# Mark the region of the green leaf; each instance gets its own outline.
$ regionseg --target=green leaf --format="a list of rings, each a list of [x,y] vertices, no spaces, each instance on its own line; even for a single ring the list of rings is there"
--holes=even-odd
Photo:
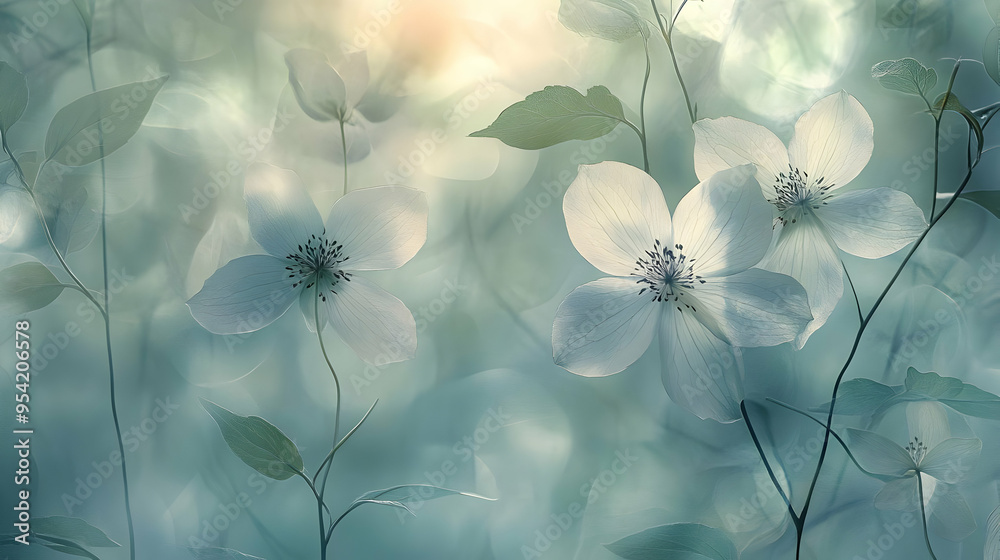
[[[45,157],[67,166],[82,166],[101,159],[101,149],[103,144],[103,155],[107,156],[123,146],[139,129],[156,95],[168,78],[163,76],[151,80],[121,85],[93,93],[76,100],[58,111],[50,124],[45,141]]]
[[[987,73],[996,83],[1000,84],[1000,27],[994,27],[988,35],[985,41],[983,49],[983,62]]]
[[[490,498],[475,494],[427,484],[405,484],[379,490],[369,491],[357,498],[354,502],[377,500],[400,502],[412,499],[423,501],[454,495],[458,495],[490,501],[495,501],[495,498]]]
[[[944,104],[944,109],[956,112],[962,115],[976,135],[977,141],[977,156],[974,161],[978,162],[984,147],[984,135],[981,123],[975,115],[961,103],[957,96],[953,93],[943,94],[936,99],[933,108],[940,111],[943,103]],[[947,104],[943,102],[947,94]]]
[[[846,415],[870,415],[875,413],[897,395],[892,387],[864,378],[857,378],[842,383],[838,391],[835,413]],[[811,408],[812,411],[825,412],[829,411],[829,401],[825,405]]]
[[[0,271],[0,314],[13,315],[18,315],[45,307],[57,298],[61,293],[64,287],[48,268],[37,262],[25,262],[10,267]]]
[[[541,91],[533,93],[524,100],[506,108],[488,128],[469,134],[473,137],[489,137],[496,138],[513,147],[529,150],[540,149],[571,140],[589,140],[608,134],[621,123],[627,123],[621,102],[605,86],[595,86],[589,89],[586,96],[572,88],[564,86],[548,86]]]
[[[735,560],[739,556],[736,547],[724,532],[704,525],[692,523],[675,523],[649,528],[604,546],[616,555],[627,560],[656,560],[668,558],[672,560]]]
[[[245,554],[231,549],[210,547],[198,548],[191,547],[187,549],[193,557],[199,560],[264,560],[258,557]]]
[[[41,542],[42,545],[48,548],[64,554],[88,558],[91,560],[100,560],[100,558],[82,547],[73,543],[62,544],[54,542]]]
[[[22,115],[27,105],[28,97],[27,82],[23,75],[5,62],[0,61],[0,134],[6,135],[8,130]]]
[[[238,415],[209,401],[202,399],[203,406],[213,417],[219,426],[225,440],[236,455],[248,465],[264,475],[277,480],[284,480],[303,472],[303,461],[294,443],[277,428],[262,418],[254,416],[246,417]]]
[[[920,96],[926,96],[937,83],[937,73],[931,68],[924,67],[919,61],[912,58],[904,58],[897,60],[888,60],[880,62],[873,66],[871,70],[872,77],[876,79],[883,87],[887,89]]]
[[[986,528],[986,539],[984,553],[984,560],[1000,560],[1000,506],[992,512],[987,521]]]
[[[68,540],[83,545],[93,547],[120,547],[119,543],[112,540],[101,530],[78,518],[58,516],[35,518],[32,522],[32,531],[40,536],[50,536]]]
[[[581,35],[600,38],[616,42],[622,42],[643,32],[646,28],[643,20],[634,6],[622,0],[561,0],[558,16],[559,21],[568,29]]]
[[[909,367],[905,384],[907,392],[900,396],[913,400],[913,397],[926,397],[930,400],[935,400],[965,415],[996,420],[1000,420],[1000,397],[984,390],[955,378],[943,377],[933,372],[923,373]]]
[[[966,192],[960,195],[960,198],[966,199],[979,205],[991,213],[998,218],[1000,218],[1000,191],[976,191],[972,192]]]

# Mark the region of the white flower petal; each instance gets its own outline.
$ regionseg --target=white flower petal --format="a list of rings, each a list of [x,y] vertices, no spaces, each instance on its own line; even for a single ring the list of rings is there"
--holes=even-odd
[[[604,278],[579,287],[569,294],[557,310],[552,332],[553,356],[555,363],[575,374],[590,377],[605,376],[620,372],[633,363],[645,352],[652,340],[656,329],[656,306],[651,300],[650,291],[640,294],[640,289],[634,280],[625,278]]]
[[[563,206],[569,237],[580,254],[601,271],[614,276],[627,276],[633,272],[637,259],[653,249],[656,239],[666,246],[671,246],[671,222],[668,209],[659,186],[649,175],[634,167],[621,163],[608,161],[592,165],[581,165],[577,176],[564,195]]]
[[[920,442],[931,449],[950,437],[950,430],[946,412],[944,407],[941,403],[933,401],[914,401],[906,404],[905,408],[908,430],[911,437],[919,438]]]
[[[802,331],[812,318],[806,293],[800,284],[789,276],[759,269],[752,269],[722,278],[708,278],[705,283],[697,286],[690,293],[699,303],[696,314],[709,313],[731,344],[742,347],[771,346],[794,340]]]
[[[365,361],[371,364],[380,365],[411,359],[415,356],[417,342],[415,321],[411,313],[401,301],[366,279],[353,274],[350,281],[340,281],[336,287],[337,294],[327,296],[326,305],[330,323],[340,337]]]
[[[345,83],[339,74],[330,64],[326,56],[321,52],[312,49],[296,48],[286,53],[285,59],[289,72],[289,81],[302,110],[312,118],[321,121],[328,121],[342,118],[345,114],[347,95]]]
[[[882,510],[909,511],[916,511],[919,507],[918,502],[919,498],[917,480],[916,476],[908,476],[887,482],[883,487],[875,496],[875,507]]]
[[[426,241],[428,205],[424,193],[415,189],[399,186],[382,186],[355,190],[348,193],[335,203],[326,221],[327,239],[343,246],[343,254],[349,258],[341,265],[347,270],[377,270],[397,268],[412,258]]]
[[[917,467],[908,451],[891,440],[873,432],[848,428],[851,443],[850,448],[858,461],[866,470],[874,473],[892,476],[901,476]]]
[[[815,217],[807,215],[796,223],[781,227],[777,234],[775,245],[759,266],[764,269],[788,275],[797,280],[805,289],[808,295],[813,319],[794,342],[796,349],[802,348],[812,333],[823,325],[834,310],[842,295],[844,287],[843,278],[844,274],[840,257],[826,236],[823,227]]]
[[[346,91],[345,103],[348,109],[352,109],[358,105],[366,91],[370,80],[368,59],[365,51],[358,51],[345,54],[343,61],[337,65],[338,72],[343,79]]]
[[[315,287],[308,289],[303,289],[299,296],[300,309],[306,322],[307,327],[310,332],[316,332],[316,316],[318,311],[320,325],[324,327],[328,324],[328,311],[326,305],[320,300],[318,310],[316,308],[316,291]]]
[[[739,350],[720,340],[689,310],[680,311],[674,307],[666,307],[660,315],[660,347],[662,363],[662,381],[667,392],[673,401],[704,420],[710,418],[723,423],[732,422],[741,419],[740,404],[744,397],[742,357]]]
[[[322,219],[316,207],[297,174],[292,171],[261,163],[251,165],[246,174],[244,193],[247,205],[249,226],[252,236],[268,253],[277,257],[285,257],[298,251],[298,246],[305,243],[313,235],[320,235],[323,231]]]
[[[873,138],[873,123],[867,112],[857,99],[841,90],[818,101],[797,120],[794,134],[788,149],[790,164],[809,175],[813,180],[824,179],[824,184],[832,184],[834,188],[841,187],[851,181],[863,170],[870,158],[874,147]]]
[[[913,242],[922,234],[927,225],[924,214],[907,194],[888,187],[883,187],[836,194],[815,212],[826,226],[831,237],[840,249],[857,256],[874,259],[883,257],[893,253]]]
[[[732,117],[724,117],[715,119],[701,119],[693,125],[695,138],[694,155],[694,164],[696,173],[700,180],[704,181],[716,173],[740,165],[750,163],[756,165],[756,178],[768,196],[773,198],[774,192],[773,186],[779,173],[783,173],[789,170],[788,152],[784,144],[768,129],[760,125]]]
[[[920,464],[920,469],[925,473],[943,482],[950,484],[956,483],[973,470],[982,450],[982,441],[978,439],[949,438],[930,449]]]
[[[939,485],[939,490],[934,495],[929,505],[929,513],[932,517],[932,531],[944,538],[956,542],[960,542],[975,532],[977,525],[974,515],[965,499],[957,489],[944,485]]]
[[[675,210],[673,220],[674,228],[673,243],[683,246],[683,253],[693,260],[696,274],[703,276],[724,276],[745,270],[759,263],[767,252],[773,236],[773,209],[763,196],[757,182],[753,176],[753,166],[745,165],[716,173],[692,189],[680,202]]]
[[[295,299],[298,289],[292,287],[293,281],[289,278],[285,260],[266,255],[254,255],[234,259],[214,273],[205,283],[201,290],[190,299],[187,304],[195,320],[212,333],[225,335],[253,332],[268,325],[285,313]]]

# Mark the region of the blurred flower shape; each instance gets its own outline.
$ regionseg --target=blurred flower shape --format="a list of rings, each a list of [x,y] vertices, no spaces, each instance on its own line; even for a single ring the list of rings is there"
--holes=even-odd
[[[251,236],[269,253],[236,258],[214,273],[187,303],[196,321],[215,334],[237,334],[257,331],[282,316],[297,298],[310,329],[315,330],[317,314],[321,329],[328,321],[338,334],[361,358],[373,364],[377,355],[383,363],[412,359],[416,349],[416,330],[413,316],[401,301],[356,273],[362,271],[394,269],[409,261],[426,241],[427,203],[423,194],[413,188],[390,186],[357,189],[340,198],[333,206],[325,223],[295,172],[258,163],[248,173],[245,190]]]
[[[960,541],[975,531],[976,523],[968,503],[955,487],[975,466],[982,449],[982,440],[975,438],[951,438],[946,412],[941,404],[932,402],[919,402],[907,404],[907,422],[911,439],[905,448],[885,437],[868,431],[849,429],[852,452],[863,468],[873,473],[894,478],[885,484],[875,498],[876,508],[885,510],[915,511],[921,508],[921,493],[923,497],[923,508],[929,520],[935,520],[934,528],[941,536],[950,540]]]
[[[347,53],[333,66],[325,54],[314,49],[298,48],[289,51],[285,56],[292,91],[299,107],[310,118],[321,123],[336,122],[340,127],[317,131],[305,126],[295,127],[310,136],[319,146],[336,147],[325,151],[327,158],[344,165],[343,144],[347,145],[347,164],[366,158],[372,149],[366,127],[368,123],[384,122],[398,110],[400,98],[379,93],[369,88],[370,78],[367,54],[363,51]]]
[[[557,310],[552,336],[555,362],[571,372],[587,377],[604,376],[622,371],[641,356],[658,333],[663,359],[662,381],[672,399],[700,417],[729,423],[742,417],[738,406],[743,396],[741,368],[735,347],[771,346],[793,340],[811,319],[805,290],[792,277],[753,268],[766,253],[772,236],[771,208],[759,193],[752,166],[747,165],[717,173],[692,189],[680,202],[672,220],[658,183],[641,170],[615,161],[583,166],[564,196],[564,212],[571,241],[583,257],[610,276],[584,285],[569,294]]]
[[[695,135],[694,164],[698,177],[704,180],[720,170],[747,163],[756,164],[756,177],[768,201],[775,207],[777,235],[774,246],[761,263],[762,268],[790,275],[800,282],[807,291],[814,319],[795,341],[796,348],[801,348],[812,334],[826,322],[842,296],[844,272],[837,249],[865,258],[876,259],[894,253],[917,239],[927,226],[922,212],[907,194],[887,187],[843,192],[836,192],[856,177],[868,162],[873,150],[873,124],[864,107],[852,96],[842,91],[819,100],[798,119],[788,149],[772,132],[762,126],[732,117],[700,120],[693,125]]]

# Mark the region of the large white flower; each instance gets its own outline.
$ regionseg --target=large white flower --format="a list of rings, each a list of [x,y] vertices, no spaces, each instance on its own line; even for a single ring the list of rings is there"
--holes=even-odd
[[[295,172],[259,163],[247,173],[245,191],[251,235],[269,254],[236,258],[214,273],[187,303],[196,321],[215,334],[237,334],[255,331],[273,322],[299,298],[303,315],[314,330],[317,304],[322,328],[328,321],[340,336],[364,361],[386,363],[413,358],[416,347],[415,319],[402,302],[355,272],[398,268],[414,256],[426,240],[427,202],[421,191],[397,185],[359,189],[346,194],[334,204],[325,223]]]
[[[968,503],[954,486],[973,470],[982,449],[982,441],[974,438],[951,438],[946,412],[942,404],[933,402],[916,402],[907,404],[906,411],[910,440],[905,448],[882,436],[868,431],[849,429],[852,451],[861,465],[868,471],[891,478],[874,498],[876,507],[883,510],[915,511],[920,509],[922,493],[923,508],[936,531],[947,539],[960,541],[975,531],[976,523]]]
[[[923,213],[907,194],[887,187],[846,192],[837,191],[856,177],[868,162],[873,150],[873,124],[865,109],[853,96],[841,91],[820,100],[798,119],[788,148],[771,132],[762,126],[732,117],[700,120],[694,124],[695,139],[694,162],[697,176],[703,181],[720,170],[747,163],[756,164],[756,176],[766,198],[775,207],[777,215],[775,245],[759,266],[766,269],[791,275],[803,285],[808,293],[814,319],[794,343],[800,349],[812,333],[826,322],[844,292],[843,269],[837,249],[865,258],[876,259],[892,254],[917,239],[927,225]]]
[[[672,220],[658,183],[641,170],[615,161],[583,166],[564,196],[564,210],[569,236],[580,254],[609,277],[585,284],[568,295],[557,310],[552,336],[555,363],[582,376],[604,376],[620,372],[639,358],[659,333],[664,385],[671,398],[700,417],[728,422],[742,417],[738,406],[743,397],[741,365],[737,347],[770,346],[793,340],[811,319],[805,290],[789,276],[752,268],[766,254],[772,235],[771,209],[756,186],[752,166],[747,165],[715,174],[692,189],[679,204]]]

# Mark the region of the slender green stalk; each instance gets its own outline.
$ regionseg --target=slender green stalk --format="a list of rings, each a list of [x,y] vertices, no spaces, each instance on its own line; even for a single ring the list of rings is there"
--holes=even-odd
[[[657,20],[658,25],[669,52],[673,67],[684,97],[688,113],[692,124],[697,120],[696,113],[692,105],[688,91],[680,70],[672,43],[672,36],[673,26],[676,22],[680,12],[686,4],[688,0],[684,0],[681,4],[673,18],[669,30],[664,24],[664,20],[659,11],[655,0],[650,0],[654,14]]]
[[[343,194],[346,195],[348,191],[348,150],[346,142],[345,126],[344,119],[339,120],[340,134],[342,142],[343,165],[344,169],[343,180]]]
[[[323,325],[320,320],[319,310],[320,292],[318,274],[316,281],[316,296],[314,300],[314,316],[317,335],[322,353],[334,379],[336,388],[336,401],[334,435],[335,450],[339,434],[341,391],[338,377],[328,355],[322,335]],[[323,498],[329,473],[332,468],[332,452],[328,463],[325,459],[316,474],[316,478],[323,477],[318,493],[310,481],[310,486],[316,496],[318,505],[319,532],[321,555],[321,560],[327,560],[327,546],[329,541],[325,524],[323,507],[324,503]],[[323,472],[323,465],[327,467]],[[303,477],[308,481],[308,477]]]
[[[846,443],[841,436],[831,429],[831,435],[839,442],[846,453],[851,460],[860,471],[866,475],[881,479],[883,478],[863,468],[853,455]],[[823,422],[807,412],[781,401],[768,397],[766,400],[795,413],[802,415],[825,429]]]
[[[647,133],[645,118],[645,102],[649,79],[651,72],[651,62],[649,50],[648,39],[644,28],[642,34],[645,57],[645,73],[643,81],[639,110],[641,134],[640,139],[643,153],[644,171],[650,173],[650,166],[647,145]]]
[[[921,473],[918,471],[916,475],[917,476],[919,495],[921,517],[923,530],[924,539],[929,553],[932,560],[937,560],[932,548],[929,538],[929,535],[927,525],[927,517],[925,509],[924,493],[923,489]]]
[[[959,198],[970,180],[975,166],[969,168],[959,187],[939,214],[933,218],[920,236],[915,242],[882,292],[864,319],[858,331],[849,354],[836,379],[831,400],[830,408],[827,415],[826,430],[817,466],[812,479],[800,516],[804,523],[825,458],[830,438],[832,422],[838,391],[844,377],[856,354],[863,336],[874,315],[916,251],[933,228]],[[797,546],[796,559],[800,552]]]
[[[859,298],[852,279],[847,268],[845,263],[841,261],[844,272],[847,279],[852,292],[854,298],[859,319],[860,323],[864,321],[864,317],[861,310]]]
[[[101,237],[104,298],[104,317],[109,377],[109,388],[111,404],[111,411],[114,424],[121,461],[122,476],[126,517],[128,526],[130,558],[135,560],[136,556],[135,547],[135,534],[131,510],[126,459],[120,423],[118,416],[110,317],[110,300],[108,258],[107,227],[107,184],[105,154],[103,142],[103,123],[99,121],[98,126],[99,150],[102,186]],[[92,35],[89,27],[85,26],[86,30],[86,45],[89,75],[92,91],[97,92],[92,53]]]
[[[802,525],[800,518],[796,513],[783,487],[778,481],[776,476],[771,467],[754,429],[745,405],[745,401],[741,401],[740,407],[743,418],[760,457],[771,480],[787,507],[790,516],[796,528],[797,533],[801,534]]]
[[[934,119],[935,124],[934,129],[934,155],[935,155],[932,185],[931,205],[928,220],[933,219],[936,209],[936,201],[938,190],[939,164],[940,126],[947,103],[951,95],[954,84],[960,64],[960,62],[956,62],[953,68],[945,94],[940,107],[936,113],[931,113]]]

